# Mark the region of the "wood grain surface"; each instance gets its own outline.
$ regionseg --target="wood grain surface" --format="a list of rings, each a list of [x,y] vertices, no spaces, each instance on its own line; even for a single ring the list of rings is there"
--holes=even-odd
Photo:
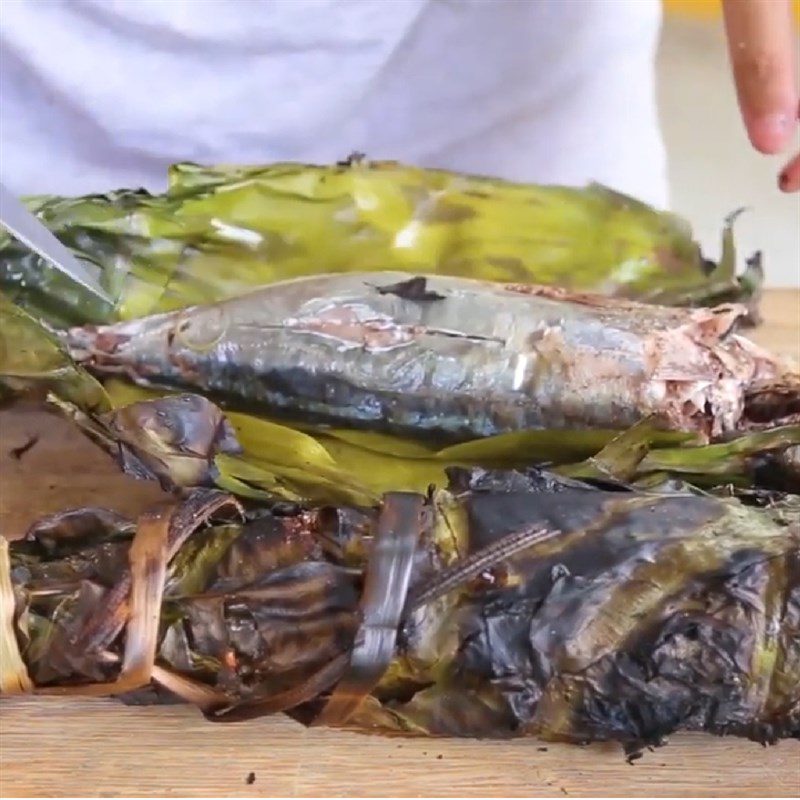
[[[112,700],[4,699],[0,703],[0,796],[17,796],[297,796],[595,796],[796,796],[800,794],[800,741],[786,741],[767,749],[750,742],[699,735],[681,735],[629,766],[617,747],[601,745],[583,748],[525,740],[501,742],[391,738],[323,730],[307,730],[282,716],[229,726],[206,723],[195,709],[179,707],[128,708]],[[0,411],[0,532],[9,537],[19,536],[32,521],[46,513],[81,504],[104,505],[134,515],[159,496],[157,487],[121,476],[111,462],[59,417],[30,406]],[[762,344],[800,359],[800,292],[770,292],[764,301],[766,324],[750,334]],[[19,460],[9,452],[38,435],[38,442]]]

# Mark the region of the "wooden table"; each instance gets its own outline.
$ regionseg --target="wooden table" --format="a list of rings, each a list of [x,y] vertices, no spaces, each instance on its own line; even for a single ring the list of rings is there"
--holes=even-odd
[[[750,742],[699,735],[676,735],[669,744],[628,766],[617,747],[595,746],[584,748],[544,744],[533,740],[494,742],[398,739],[322,730],[307,730],[284,718],[269,718],[239,725],[216,725],[205,722],[194,709],[178,707],[129,708],[111,700],[56,700],[4,698],[0,706],[0,793],[4,796],[61,796],[82,794],[95,797],[196,795],[201,796],[531,796],[600,795],[615,796],[790,796],[800,794],[800,741],[785,741],[766,750]],[[62,420],[35,408],[0,411],[0,532],[17,537],[37,516],[70,506],[99,503],[134,515],[159,495],[157,488],[120,476],[115,467]],[[767,324],[752,334],[760,343],[800,359],[800,292],[771,292],[763,301]],[[40,441],[19,461],[9,456],[9,451],[37,433]]]

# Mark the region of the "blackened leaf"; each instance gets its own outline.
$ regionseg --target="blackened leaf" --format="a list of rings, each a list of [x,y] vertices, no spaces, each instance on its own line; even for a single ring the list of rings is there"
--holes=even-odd
[[[408,280],[382,287],[375,287],[378,292],[383,295],[389,294],[393,294],[403,299],[418,302],[431,302],[445,299],[445,295],[427,289],[427,279],[422,276],[417,276]]]

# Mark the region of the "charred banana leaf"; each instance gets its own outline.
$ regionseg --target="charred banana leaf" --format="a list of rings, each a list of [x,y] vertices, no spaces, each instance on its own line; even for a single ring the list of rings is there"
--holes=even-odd
[[[137,704],[177,699],[195,704],[210,720],[231,722],[284,711],[305,725],[330,725],[431,736],[504,737],[531,735],[568,742],[617,741],[631,753],[683,729],[744,737],[764,743],[800,735],[800,510],[794,497],[779,508],[752,508],[735,501],[678,492],[607,491],[544,472],[455,471],[449,488],[427,495],[389,493],[376,508],[275,509],[242,522],[235,501],[207,490],[145,514],[136,524],[99,509],[80,509],[42,520],[22,541],[0,547],[3,694],[117,695]]]
[[[224,299],[273,282],[320,273],[387,269],[521,283],[537,283],[673,305],[705,305],[733,301],[748,302],[754,315],[761,278],[759,259],[752,259],[742,277],[737,277],[730,218],[724,226],[722,259],[718,265],[704,259],[686,222],[600,186],[579,189],[521,184],[355,158],[333,167],[292,164],[221,168],[179,164],[170,169],[168,192],[154,196],[142,191],[120,191],[77,198],[32,197],[27,204],[66,245],[101,268],[106,289],[117,301],[111,309],[49,267],[7,235],[0,231],[0,286],[21,304],[56,325],[114,321]]]
[[[65,337],[74,359],[99,375],[119,375],[143,385],[198,392],[235,410],[285,416],[289,421],[312,422],[450,442],[534,429],[624,429],[652,417],[661,427],[713,439],[800,420],[800,374],[735,331],[745,311],[737,304],[689,311],[538,286],[484,282],[462,278],[409,276],[405,273],[355,273],[317,276],[272,285],[233,299],[106,326],[86,326],[70,329]]]

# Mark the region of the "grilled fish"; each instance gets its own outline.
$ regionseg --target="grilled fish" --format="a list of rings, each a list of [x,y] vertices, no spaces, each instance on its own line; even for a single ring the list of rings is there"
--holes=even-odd
[[[124,374],[139,384],[202,392],[229,408],[256,410],[320,422],[396,433],[458,439],[476,438],[525,429],[625,428],[651,417],[666,429],[693,432],[705,440],[722,438],[754,424],[771,425],[769,397],[780,396],[780,422],[796,418],[800,409],[800,375],[734,330],[746,311],[742,305],[724,305],[709,309],[668,308],[538,286],[503,284],[450,277],[410,277],[405,273],[325,274],[274,284],[236,298],[105,326],[71,328],[65,337],[74,358],[99,374]],[[748,407],[758,408],[757,420],[749,420]]]

